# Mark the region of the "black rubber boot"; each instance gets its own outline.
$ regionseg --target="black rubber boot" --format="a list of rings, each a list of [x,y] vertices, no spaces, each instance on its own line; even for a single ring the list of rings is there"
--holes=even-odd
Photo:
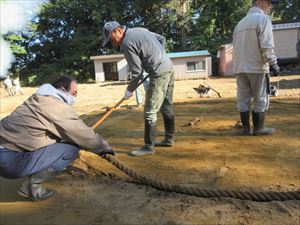
[[[47,168],[35,174],[29,176],[21,185],[18,191],[19,194],[23,196],[28,198],[33,201],[41,201],[49,198],[54,195],[55,192],[53,190],[47,189],[44,188],[41,183],[51,179],[53,176],[54,178],[54,173],[51,169]]]
[[[270,128],[264,127],[265,112],[261,112],[257,113],[256,112],[252,112],[253,126],[254,126],[253,133],[254,136],[263,135],[272,135],[275,131],[275,129],[274,128]]]
[[[155,154],[154,145],[156,134],[156,123],[152,123],[148,121],[145,121],[144,140],[145,145],[141,148],[139,150],[133,151],[129,154],[132,156],[141,156],[149,154]]]
[[[160,142],[155,142],[155,146],[160,147],[170,147],[174,146],[174,135],[175,129],[174,120],[174,116],[164,116],[163,119],[164,120],[165,136],[164,140]]]
[[[249,111],[245,112],[240,112],[240,116],[242,124],[242,135],[250,135],[250,130],[249,115]]]

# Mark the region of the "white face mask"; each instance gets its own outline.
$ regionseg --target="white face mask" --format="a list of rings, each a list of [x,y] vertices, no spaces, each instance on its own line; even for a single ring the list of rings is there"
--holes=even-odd
[[[71,105],[71,106],[75,104],[76,100],[76,97],[68,93],[65,89],[65,88],[62,87],[63,90],[66,95],[67,98],[66,99],[67,104]]]
[[[67,96],[66,100],[67,104],[71,105],[71,106],[75,104],[76,100],[76,97],[71,95],[67,93],[66,94],[66,98]]]

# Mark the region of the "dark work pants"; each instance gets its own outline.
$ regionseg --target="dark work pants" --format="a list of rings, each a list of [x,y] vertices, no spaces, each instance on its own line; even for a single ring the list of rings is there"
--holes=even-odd
[[[58,172],[62,170],[73,161],[75,160],[78,154],[79,150],[78,146],[66,143],[56,143],[35,151],[31,151],[19,152],[9,150],[4,148],[0,149],[0,176],[7,178],[12,179],[28,176],[36,173],[46,168],[51,168],[54,172]]]

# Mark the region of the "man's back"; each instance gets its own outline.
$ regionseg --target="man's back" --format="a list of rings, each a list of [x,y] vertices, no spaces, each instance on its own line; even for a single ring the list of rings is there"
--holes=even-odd
[[[0,127],[1,131],[0,138],[0,144],[12,150],[19,151],[25,149],[28,151],[32,151],[57,142],[59,140],[63,139],[68,142],[77,144],[86,149],[92,150],[98,148],[101,144],[102,137],[95,133],[91,127],[87,127],[79,117],[71,106],[57,97],[45,95],[39,95],[42,93],[38,91],[38,94],[34,94],[18,107],[8,116],[4,118],[0,121]]]
[[[1,145],[7,143],[10,149],[19,150],[17,148],[29,150],[29,151],[37,149],[56,142],[55,136],[49,137],[49,131],[59,137],[59,133],[53,120],[60,120],[61,123],[71,114],[75,116],[75,112],[71,111],[71,107],[59,100],[53,97],[33,95],[13,111],[12,114],[4,118],[0,122],[1,131],[0,140]]]
[[[148,73],[153,74],[157,74],[165,71],[172,70],[173,66],[171,61],[167,55],[162,44],[160,43],[155,34],[144,28],[129,28],[126,32],[123,40],[121,46],[132,72],[135,73],[135,72],[139,73],[143,68]]]
[[[268,64],[263,61],[261,50],[263,48],[271,48],[274,46],[273,41],[272,29],[271,22],[267,15],[265,15],[263,11],[257,7],[252,7],[247,15],[239,22],[234,31],[233,38],[233,66],[234,74],[245,73],[267,73],[269,68]]]

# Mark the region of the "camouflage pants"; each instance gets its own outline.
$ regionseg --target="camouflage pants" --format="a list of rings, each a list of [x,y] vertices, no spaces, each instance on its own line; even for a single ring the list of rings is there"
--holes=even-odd
[[[147,92],[146,91],[146,96],[144,112],[144,118],[147,123],[155,123],[157,120],[157,112],[160,110],[163,116],[173,116],[173,101],[174,79],[174,71],[169,71],[158,75],[159,76],[150,76],[150,80]]]

